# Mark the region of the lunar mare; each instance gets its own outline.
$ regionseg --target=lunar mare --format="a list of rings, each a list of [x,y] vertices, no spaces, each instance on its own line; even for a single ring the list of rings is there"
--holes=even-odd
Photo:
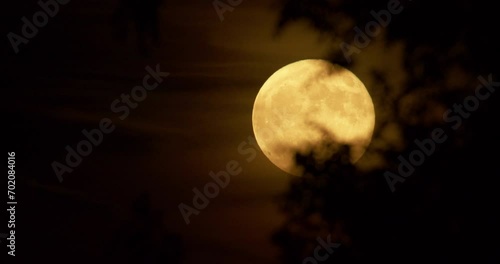
[[[301,175],[302,169],[295,163],[295,156],[297,152],[304,152],[327,139],[325,133],[331,135],[335,143],[350,145],[350,160],[353,164],[362,156],[371,140],[375,122],[375,114],[372,99],[364,85],[353,73],[339,65],[335,65],[323,60],[303,60],[288,65],[275,72],[264,84],[255,99],[252,118],[254,133],[258,144],[263,152],[271,162],[284,171],[297,176]]]

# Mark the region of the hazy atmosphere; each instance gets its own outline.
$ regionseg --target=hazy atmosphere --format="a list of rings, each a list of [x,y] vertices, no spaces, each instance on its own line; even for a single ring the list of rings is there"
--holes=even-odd
[[[4,223],[0,223],[1,256],[9,263],[30,263],[37,261],[56,263],[234,263],[365,263],[372,260],[390,263],[447,263],[460,261],[499,263],[497,206],[498,196],[496,151],[500,146],[498,121],[500,76],[497,10],[487,1],[473,1],[323,0],[214,0],[179,1],[161,0],[32,0],[6,3],[3,14],[2,83],[7,96],[2,106],[6,115],[4,143],[7,168],[3,182]]]

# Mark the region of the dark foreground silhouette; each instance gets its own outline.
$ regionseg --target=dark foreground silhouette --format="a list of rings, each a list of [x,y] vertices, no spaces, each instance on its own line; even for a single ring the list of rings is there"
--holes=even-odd
[[[387,56],[377,60],[369,72],[374,83],[369,88],[376,108],[377,122],[372,142],[367,153],[379,155],[382,166],[366,171],[334,158],[322,166],[317,165],[311,153],[299,154],[297,161],[306,168],[305,176],[293,180],[280,205],[288,220],[273,236],[273,241],[282,248],[282,263],[303,263],[304,258],[313,255],[317,237],[329,234],[342,245],[327,260],[317,263],[452,263],[457,262],[500,263],[498,236],[500,217],[494,212],[499,199],[498,182],[499,169],[496,152],[500,149],[499,128],[494,125],[499,116],[499,96],[491,84],[489,98],[473,103],[477,87],[482,84],[478,76],[491,77],[497,88],[500,81],[500,68],[497,11],[489,1],[414,1],[399,1],[404,8],[398,15],[393,15],[383,33],[371,39],[367,47],[376,39],[385,41],[380,53],[395,50],[399,44],[403,47],[400,55]],[[331,36],[355,47],[356,31],[352,28],[356,25],[363,30],[368,23],[376,20],[371,11],[387,10],[388,0],[365,1],[359,0],[320,1],[286,0],[282,4],[281,17],[277,25],[278,33],[296,21],[307,21],[312,30]],[[385,171],[398,172],[399,156],[407,157],[417,147],[413,141],[429,138],[434,128],[442,128],[448,138],[434,149],[404,182],[396,184],[396,192],[392,193],[384,176]],[[349,63],[339,46],[332,46],[329,60],[349,68],[359,64],[374,63],[364,47],[358,53],[353,53]],[[397,60],[405,78],[398,85],[391,81],[400,76],[384,68]],[[353,19],[352,27],[342,27],[346,19]],[[443,114],[453,110],[447,119]],[[470,111],[465,110],[464,104],[469,104]]]

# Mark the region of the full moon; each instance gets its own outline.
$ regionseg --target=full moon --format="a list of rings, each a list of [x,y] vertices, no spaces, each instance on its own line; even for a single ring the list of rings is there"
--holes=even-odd
[[[374,106],[371,97],[363,83],[350,71],[342,67],[323,60],[302,60],[285,66],[274,73],[263,85],[257,95],[254,103],[252,119],[254,133],[258,144],[265,155],[271,162],[284,171],[297,176],[302,175],[303,169],[295,163],[295,155],[312,149],[321,144],[326,140],[332,140],[336,143],[350,146],[349,162],[354,163],[360,159],[364,153],[371,140],[374,128],[375,118]],[[332,138],[325,138],[325,131],[328,136]]]

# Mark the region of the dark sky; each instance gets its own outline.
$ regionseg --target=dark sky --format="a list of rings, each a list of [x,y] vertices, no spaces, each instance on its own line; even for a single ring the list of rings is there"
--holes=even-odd
[[[112,206],[127,206],[144,190],[151,193],[154,207],[165,212],[165,224],[169,230],[181,233],[186,242],[186,263],[220,263],[271,263],[278,250],[269,241],[270,234],[283,220],[272,200],[286,189],[289,177],[271,164],[261,153],[249,164],[237,150],[240,143],[253,135],[251,120],[253,102],[260,87],[273,72],[287,64],[304,58],[322,58],[329,46],[303,24],[291,27],[280,37],[273,37],[278,13],[265,1],[244,2],[232,12],[226,12],[224,22],[220,21],[210,1],[184,2],[167,1],[161,9],[161,44],[154,47],[152,58],[143,58],[137,51],[132,36],[126,44],[112,39],[110,22],[117,1],[73,1],[59,9],[59,13],[26,45],[21,45],[19,54],[15,56],[8,50],[9,67],[7,73],[13,99],[8,111],[20,117],[25,144],[19,150],[31,165],[26,180],[37,182],[41,189],[59,194],[59,199],[87,199]],[[59,184],[50,166],[53,160],[62,161],[66,154],[65,145],[75,146],[82,138],[81,129],[94,129],[103,117],[111,118],[118,127],[73,172],[64,176],[64,181]],[[186,225],[177,207],[180,202],[192,204],[193,187],[202,188],[210,179],[208,172],[222,170],[231,159],[241,162],[242,173],[232,178],[229,186],[221,192],[199,216],[192,216],[190,225]],[[143,80],[145,65],[157,65],[172,74],[121,122],[110,109],[111,102]],[[8,16],[9,26],[7,30],[19,33],[21,25],[20,17],[32,14],[39,7],[32,1],[15,7]],[[61,219],[68,225],[66,230],[89,228],[84,221],[77,221],[75,216],[61,212]],[[30,201],[29,210],[47,203]],[[52,231],[67,239],[65,235],[54,225]],[[35,230],[48,236],[49,231]]]
[[[161,220],[167,230],[180,235],[184,242],[185,263],[277,263],[278,248],[270,242],[270,236],[286,219],[279,211],[275,198],[286,191],[293,177],[279,170],[259,151],[250,163],[238,151],[238,146],[253,135],[251,119],[254,100],[260,88],[270,75],[283,66],[302,59],[320,58],[327,59],[342,40],[312,29],[311,25],[301,20],[286,26],[279,34],[275,34],[280,15],[278,4],[263,0],[246,1],[224,16],[224,21],[220,21],[211,1],[165,1],[160,10],[159,23],[161,41],[149,47],[150,56],[144,56],[137,46],[134,30],[129,30],[129,40],[114,39],[112,20],[118,1],[71,0],[26,44],[21,44],[16,55],[7,41],[2,53],[2,80],[6,90],[3,107],[8,116],[4,128],[9,130],[8,151],[18,152],[20,206],[19,254],[40,259],[52,259],[57,263],[75,257],[75,263],[97,258],[113,244],[112,240],[133,217],[131,205],[142,192],[150,193],[153,209],[164,213]],[[438,87],[457,87],[476,78],[459,67],[447,66],[442,83],[436,83],[402,96],[408,76],[404,59],[408,51],[403,41],[387,42],[383,32],[356,56],[356,63],[346,66],[362,80],[373,98],[377,116],[376,133],[371,148],[403,150],[410,141],[402,136],[406,132],[394,121],[389,120],[386,102],[396,98],[409,123],[418,115],[412,112],[418,104],[431,98]],[[55,161],[63,162],[67,145],[74,147],[83,138],[82,129],[95,129],[102,118],[110,118],[116,126],[116,131],[104,136],[103,142],[70,173],[65,174],[60,183],[50,166]],[[221,171],[233,159],[240,163],[243,172],[232,177],[229,185],[186,225],[178,208],[179,203],[192,204],[193,188],[202,188],[210,180],[209,171]],[[171,74],[122,120],[110,109],[111,102],[141,83],[146,73],[145,67],[158,65]],[[40,8],[35,1],[23,1],[4,8],[2,32],[20,34],[23,16],[31,17]],[[433,100],[424,119],[425,124],[443,124],[442,113],[451,105]],[[368,152],[356,165],[362,170],[385,168],[387,161],[375,152]],[[380,80],[373,76],[374,71],[390,76],[383,81],[395,89],[386,94],[380,88]]]

